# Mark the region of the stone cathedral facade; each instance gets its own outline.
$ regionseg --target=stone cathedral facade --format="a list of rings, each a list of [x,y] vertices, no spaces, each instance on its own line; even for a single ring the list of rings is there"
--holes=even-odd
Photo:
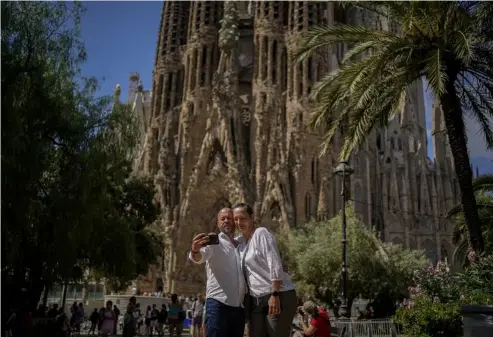
[[[276,231],[289,229],[309,221],[329,219],[341,210],[341,180],[333,175],[344,130],[334,139],[331,153],[319,157],[320,133],[307,129],[310,113],[310,103],[307,98],[313,84],[327,72],[337,67],[345,49],[340,47],[296,65],[290,58],[304,32],[314,25],[347,22],[369,25],[383,29],[395,29],[383,20],[363,12],[341,12],[330,2],[273,2],[165,1],[162,9],[151,92],[144,90],[133,74],[129,96],[142,123],[143,143],[136,162],[137,173],[153,177],[157,188],[157,199],[163,210],[162,227],[167,239],[162,263],[148,275],[154,287],[162,282],[165,291],[188,295],[204,291],[205,269],[189,264],[187,254],[192,237],[199,232],[214,230],[217,211],[224,206],[244,201],[253,204],[258,222]],[[452,225],[443,218],[447,210],[458,201],[458,189],[440,110],[432,108],[434,159],[427,158],[427,136],[422,82],[410,87],[407,104],[387,128],[374,131],[360,150],[352,155],[350,163],[355,170],[349,181],[351,198],[361,219],[384,240],[424,250],[433,262],[452,257]]]

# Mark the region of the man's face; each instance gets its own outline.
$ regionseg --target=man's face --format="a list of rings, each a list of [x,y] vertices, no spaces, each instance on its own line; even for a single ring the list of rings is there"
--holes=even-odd
[[[220,231],[226,234],[230,234],[235,232],[235,226],[233,220],[233,213],[231,209],[227,208],[221,210],[218,214],[217,224]]]

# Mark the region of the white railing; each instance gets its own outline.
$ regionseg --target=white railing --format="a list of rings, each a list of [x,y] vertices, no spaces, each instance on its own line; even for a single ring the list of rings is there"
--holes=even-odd
[[[336,328],[334,332],[335,332],[334,336],[354,337],[395,337],[399,336],[399,330],[396,324],[391,319],[373,320],[354,320],[340,320],[332,321],[332,326]],[[343,335],[339,334],[345,329],[345,334]]]

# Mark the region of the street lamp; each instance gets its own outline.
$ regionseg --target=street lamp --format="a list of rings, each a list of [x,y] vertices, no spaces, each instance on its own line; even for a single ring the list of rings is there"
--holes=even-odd
[[[345,208],[346,204],[346,178],[350,176],[355,170],[345,161],[341,161],[337,167],[333,169],[334,173],[342,177],[342,188],[341,192],[342,200],[342,241],[341,239],[342,247],[342,253],[341,288],[341,304],[339,313],[342,317],[346,318],[350,318],[350,312],[347,307],[347,239],[346,234],[347,230],[347,225]]]

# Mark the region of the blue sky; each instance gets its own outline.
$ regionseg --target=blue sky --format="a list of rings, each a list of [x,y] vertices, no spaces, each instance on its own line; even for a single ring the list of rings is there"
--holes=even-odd
[[[126,99],[127,95],[129,73],[138,72],[145,88],[150,88],[152,84],[152,72],[154,64],[156,44],[162,6],[162,1],[109,1],[103,2],[97,1],[85,2],[87,10],[82,22],[82,36],[85,42],[88,54],[88,60],[82,69],[85,76],[95,76],[102,79],[100,91],[103,95],[111,94],[118,83],[122,87],[122,99]],[[493,172],[493,152],[487,151],[474,123],[468,122],[470,148],[473,165],[479,166],[481,173]],[[432,99],[429,93],[425,93],[425,99],[427,114],[427,128],[431,128],[430,114]],[[431,139],[429,139],[428,150],[429,156],[432,157]]]

